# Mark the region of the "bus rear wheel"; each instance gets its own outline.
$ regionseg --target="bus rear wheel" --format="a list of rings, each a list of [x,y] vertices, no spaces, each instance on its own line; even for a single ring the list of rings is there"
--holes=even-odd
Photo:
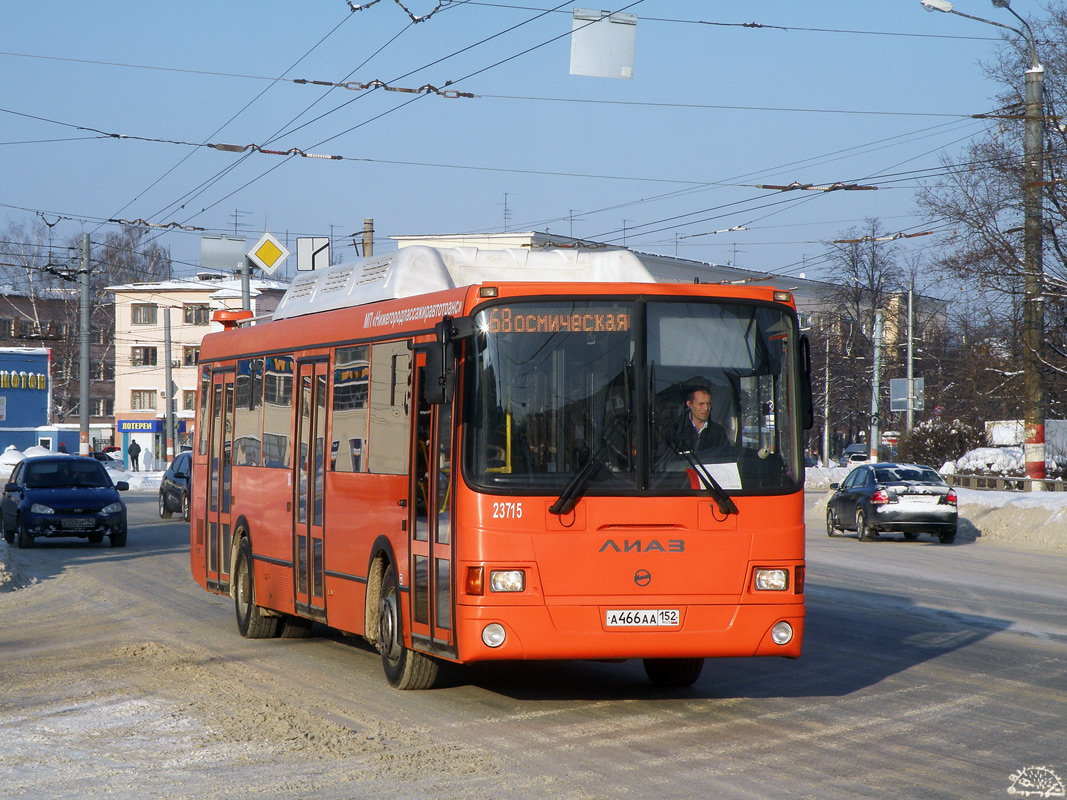
[[[378,613],[378,647],[382,657],[383,668],[388,681],[394,688],[405,690],[431,689],[437,679],[439,664],[430,657],[405,647],[403,643],[400,600],[395,569],[390,564],[386,570],[382,585]]]
[[[278,617],[270,617],[263,613],[262,608],[254,603],[254,586],[252,568],[251,548],[247,537],[243,537],[239,545],[234,574],[234,586],[233,591],[238,628],[242,636],[252,639],[271,638],[276,635],[279,622]]]
[[[276,635],[280,638],[286,639],[307,638],[311,636],[312,630],[312,621],[309,619],[287,615],[280,619]]]
[[[657,659],[645,658],[643,663],[646,674],[651,682],[656,686],[668,688],[685,688],[694,684],[701,674],[704,662],[704,658],[673,658]]]

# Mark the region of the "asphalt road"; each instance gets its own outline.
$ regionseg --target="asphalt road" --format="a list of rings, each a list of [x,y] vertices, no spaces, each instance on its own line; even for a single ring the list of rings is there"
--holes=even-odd
[[[809,513],[805,655],[799,661],[742,659],[708,662],[696,686],[678,693],[650,687],[639,663],[514,664],[447,669],[443,689],[402,693],[387,687],[376,652],[341,637],[261,641],[240,639],[229,601],[203,592],[189,576],[186,527],[156,519],[154,494],[130,493],[132,527],[125,550],[64,540],[10,553],[22,589],[0,593],[0,790],[4,797],[331,798],[924,798],[994,797],[1025,790],[1020,778],[1067,775],[1067,557],[1009,549],[984,542],[940,546],[935,540],[857,542],[853,537],[828,539],[818,508]]]

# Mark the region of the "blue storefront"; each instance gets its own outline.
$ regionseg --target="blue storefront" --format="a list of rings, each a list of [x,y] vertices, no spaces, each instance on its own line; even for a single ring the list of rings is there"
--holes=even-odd
[[[140,449],[139,462],[139,469],[164,469],[166,465],[166,433],[164,420],[160,418],[153,419],[117,419],[116,430],[125,467],[129,469],[131,465],[128,448],[132,441],[137,441]],[[186,432],[185,419],[176,419],[175,424],[175,437],[180,440]]]
[[[21,450],[40,444],[39,429],[46,427],[50,421],[50,351],[45,348],[0,348],[0,452],[10,444]],[[58,448],[58,442],[49,442],[51,447]]]

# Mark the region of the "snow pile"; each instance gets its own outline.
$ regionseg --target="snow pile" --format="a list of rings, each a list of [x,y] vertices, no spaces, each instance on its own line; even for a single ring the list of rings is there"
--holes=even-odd
[[[20,451],[13,445],[9,445],[0,456],[0,481],[6,483],[15,465],[25,458],[25,454]]]
[[[163,471],[151,471],[125,472],[122,462],[113,460],[103,463],[113,482],[126,481],[129,485],[131,490],[143,489],[148,490],[158,489],[163,475]],[[40,455],[55,455],[54,451],[38,446],[32,446],[24,451],[20,451],[13,445],[9,445],[0,456],[0,484],[7,482],[15,466],[26,457]],[[160,465],[165,466],[164,462],[160,459]]]
[[[131,490],[148,489],[158,489],[164,473],[160,471],[153,471],[127,472],[123,471],[120,464],[115,468],[108,467],[109,473],[113,481],[127,481]]]
[[[825,490],[828,489],[831,483],[841,483],[853,467],[838,467],[809,467],[805,469],[805,489]]]
[[[971,473],[1021,477],[1026,475],[1024,449],[1020,446],[982,447],[969,451],[954,463],[955,472],[962,474]],[[1059,467],[1055,459],[1046,450],[1046,468],[1049,473],[1057,471]]]
[[[972,535],[985,541],[1022,546],[1032,549],[1067,551],[1067,492],[1019,492],[970,490],[956,487],[960,512],[960,533],[965,534],[973,527]]]
[[[967,452],[954,463],[955,470],[961,473],[982,473],[1019,476],[1025,475],[1025,462],[1023,454],[1023,448],[1018,446],[1008,446],[1004,447],[983,447]]]

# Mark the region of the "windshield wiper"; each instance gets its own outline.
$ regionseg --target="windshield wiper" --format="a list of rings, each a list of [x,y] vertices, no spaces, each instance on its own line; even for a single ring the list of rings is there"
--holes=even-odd
[[[678,441],[675,436],[659,426],[653,416],[651,420],[653,431],[662,437],[667,443],[669,447],[683,457],[698,476],[708,492],[716,502],[721,513],[725,515],[740,513],[738,508],[731,498],[703,464],[698,461],[691,450]]]
[[[591,452],[580,468],[564,488],[560,495],[549,509],[550,513],[561,516],[570,512],[581,498],[592,479],[602,464],[602,458],[619,424],[619,420],[627,417],[620,415],[612,417],[602,436],[601,440],[596,449]]]

